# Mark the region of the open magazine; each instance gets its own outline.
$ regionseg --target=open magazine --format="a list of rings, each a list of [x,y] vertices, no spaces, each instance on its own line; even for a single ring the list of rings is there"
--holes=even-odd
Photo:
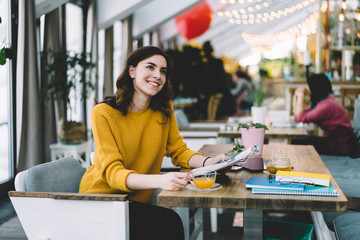
[[[201,175],[205,174],[209,172],[216,171],[236,164],[241,162],[245,162],[249,156],[253,155],[260,150],[258,146],[256,144],[255,146],[247,149],[230,157],[226,159],[226,162],[219,162],[215,164],[207,166],[194,169],[191,172],[193,176]]]

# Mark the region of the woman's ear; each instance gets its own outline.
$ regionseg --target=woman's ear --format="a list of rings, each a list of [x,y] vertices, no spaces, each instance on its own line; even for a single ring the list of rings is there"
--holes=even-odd
[[[129,76],[132,78],[136,77],[135,76],[135,69],[131,64],[129,67]]]

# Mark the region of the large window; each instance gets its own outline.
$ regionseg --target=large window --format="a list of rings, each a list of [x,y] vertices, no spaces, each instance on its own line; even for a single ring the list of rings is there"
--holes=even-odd
[[[78,53],[82,52],[83,48],[82,43],[83,43],[82,39],[83,35],[82,14],[82,9],[74,4],[66,4],[66,44],[67,50],[73,52]],[[81,95],[82,97],[81,90],[83,90],[79,87],[74,91],[73,89],[70,93],[70,106],[72,107],[67,109],[67,114],[71,120],[77,121],[81,121],[81,114],[82,104]]]
[[[13,139],[12,134],[12,121],[10,112],[11,106],[11,100],[10,100],[12,96],[11,91],[11,65],[8,59],[5,65],[0,65],[0,133],[0,137],[1,141],[0,148],[0,186],[2,186],[6,183],[10,181],[14,177],[12,149],[12,143]],[[11,33],[10,28],[11,24],[10,11],[10,0],[0,0],[0,15],[1,19],[0,28],[0,50],[4,47],[9,47],[11,43],[10,40],[11,40],[10,35]],[[2,195],[4,193],[0,193]]]

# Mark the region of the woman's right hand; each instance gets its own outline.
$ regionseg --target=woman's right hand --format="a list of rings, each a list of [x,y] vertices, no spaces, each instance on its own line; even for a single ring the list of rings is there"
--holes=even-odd
[[[186,186],[191,179],[190,174],[189,172],[170,172],[165,174],[159,175],[159,181],[158,183],[160,188],[164,190],[180,190]]]
[[[302,95],[309,95],[310,93],[310,92],[309,88],[305,87],[298,87],[295,91],[295,95],[299,94]]]

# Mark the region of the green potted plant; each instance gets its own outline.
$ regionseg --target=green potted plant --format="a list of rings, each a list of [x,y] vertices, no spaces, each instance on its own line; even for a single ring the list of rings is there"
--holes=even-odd
[[[57,52],[50,49],[42,52],[42,56],[49,59],[49,63],[46,67],[45,70],[47,74],[46,82],[46,86],[43,87],[43,92],[42,92],[45,103],[57,101],[60,101],[64,110],[64,118],[61,118],[59,122],[59,130],[58,135],[61,142],[68,143],[76,143],[86,141],[86,128],[85,123],[81,122],[72,121],[71,116],[68,116],[67,109],[71,108],[70,101],[70,94],[72,90],[75,90],[80,87],[82,88],[82,101],[85,101],[89,92],[94,90],[94,85],[87,70],[93,69],[96,65],[90,61],[91,57],[90,53],[83,52],[77,53],[69,51],[63,52]]]
[[[225,154],[226,157],[230,157],[238,153],[243,151],[244,150],[244,146],[238,143],[234,143],[236,144],[233,144],[233,148],[227,152]]]
[[[5,65],[6,63],[6,59],[14,59],[15,57],[15,50],[11,47],[8,48],[8,47],[3,46],[0,50],[0,65]]]
[[[250,122],[246,123],[241,123],[239,124],[237,129],[241,131],[242,145],[243,143],[245,149],[258,145],[260,149],[255,155],[261,155],[262,153],[263,146],[265,135],[265,130],[269,130],[267,126],[261,123],[257,123]]]
[[[252,121],[255,122],[264,124],[267,111],[267,107],[263,105],[264,101],[268,96],[268,94],[263,91],[262,84],[260,84],[260,86],[254,90],[253,95],[253,106],[251,107]]]
[[[6,59],[14,59],[15,57],[15,51],[12,46],[8,47],[4,46],[2,46],[0,50],[0,65],[5,65],[6,63]],[[2,20],[0,16],[0,25],[2,22]]]

